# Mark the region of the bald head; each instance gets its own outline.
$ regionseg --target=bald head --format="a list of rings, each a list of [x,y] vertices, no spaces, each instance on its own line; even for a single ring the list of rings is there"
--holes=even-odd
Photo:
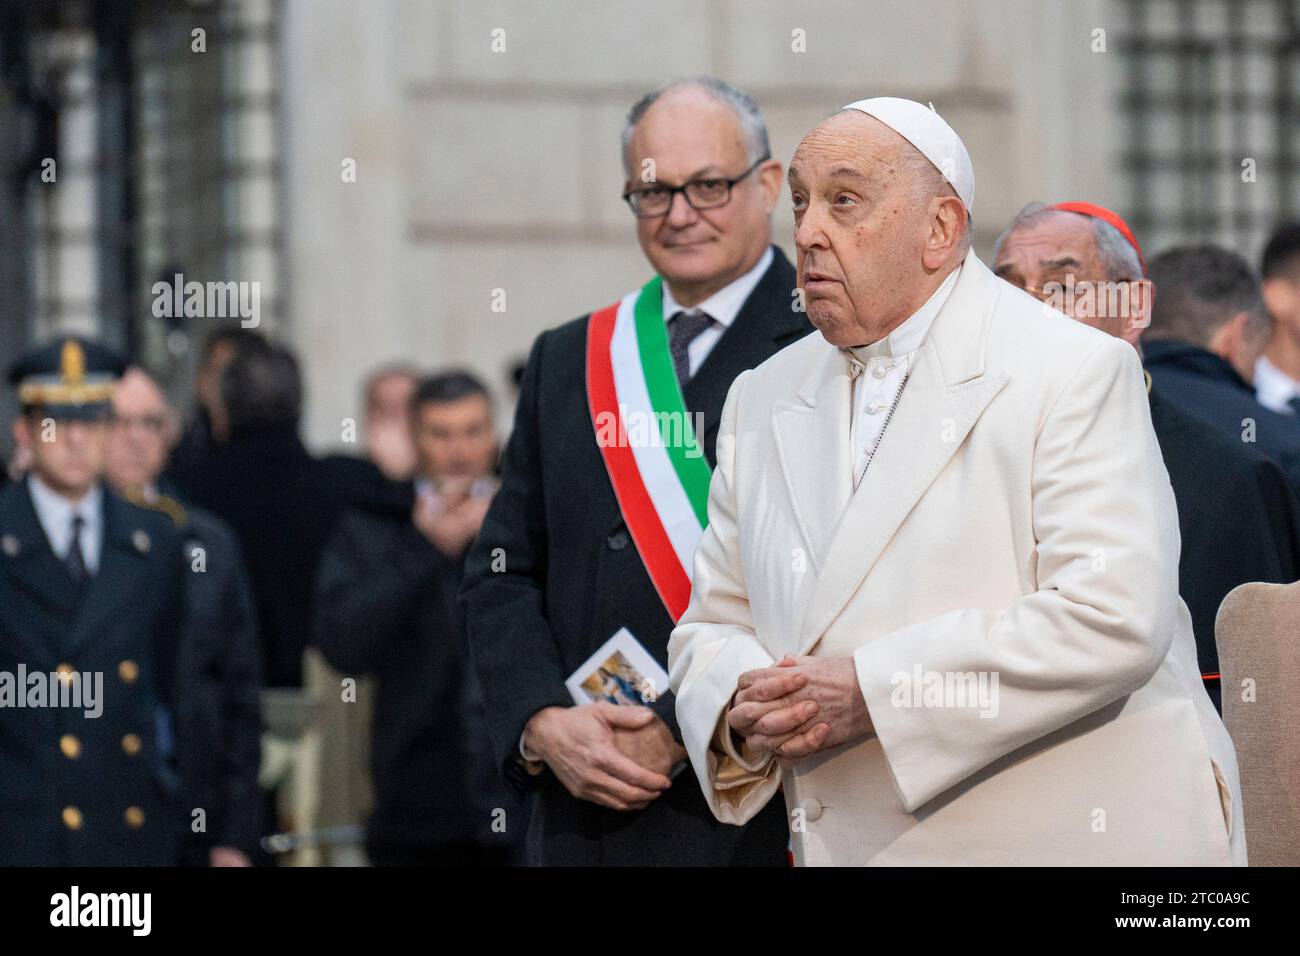
[[[712,78],[700,78],[660,88],[638,101],[630,113],[624,135],[625,190],[668,205],[663,211],[636,218],[637,238],[647,258],[667,284],[680,305],[693,306],[754,268],[770,244],[770,215],[780,195],[782,166],[768,155],[766,131],[756,105],[744,94]],[[679,188],[699,181],[732,182],[729,194],[721,205],[692,206]]]
[[[793,156],[788,177],[796,224],[799,283],[804,292],[809,318],[828,341],[839,347],[878,342],[919,309],[963,258],[970,244],[968,209],[933,164],[906,139],[879,119],[856,110],[844,110],[829,117],[806,135]]]
[[[111,424],[105,466],[107,479],[122,493],[135,497],[145,489],[153,487],[164,468],[177,428],[175,417],[162,390],[151,376],[137,366],[127,370],[114,389]]]

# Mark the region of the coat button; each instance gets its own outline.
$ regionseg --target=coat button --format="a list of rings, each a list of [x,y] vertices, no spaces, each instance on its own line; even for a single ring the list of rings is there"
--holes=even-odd
[[[620,531],[608,536],[606,540],[606,546],[613,551],[620,551],[625,549],[629,542],[629,534],[625,531]]]
[[[77,675],[75,670],[71,664],[64,662],[57,665],[56,669],[56,673],[60,682],[66,685],[70,685],[75,679]]]
[[[121,741],[121,745],[124,752],[129,756],[135,756],[141,751],[141,741],[138,735],[132,734],[126,734]]]
[[[78,758],[81,752],[81,746],[80,742],[76,736],[69,734],[65,734],[60,739],[59,743],[61,752],[69,759],[74,759]]]
[[[11,534],[5,534],[0,539],[0,549],[9,557],[15,557],[20,553],[21,545],[17,537]]]
[[[144,530],[138,529],[132,533],[132,541],[137,550],[143,554],[147,554],[151,546],[151,541],[149,535]]]
[[[814,798],[807,798],[801,802],[801,807],[804,811],[806,821],[810,822],[814,822],[820,819],[823,813],[824,807],[820,801]]]
[[[127,659],[120,662],[118,666],[118,673],[122,682],[128,684],[134,684],[138,677],[139,669],[137,664],[132,660]]]
[[[143,810],[137,806],[131,806],[125,810],[123,816],[125,824],[132,829],[138,829],[143,826],[145,819]]]
[[[69,806],[64,808],[61,815],[62,821],[66,828],[73,830],[79,830],[82,825],[82,815],[79,809],[74,806]]]

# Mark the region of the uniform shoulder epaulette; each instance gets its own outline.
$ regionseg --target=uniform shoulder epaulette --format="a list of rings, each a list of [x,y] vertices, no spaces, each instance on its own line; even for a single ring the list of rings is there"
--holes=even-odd
[[[132,495],[129,499],[132,503],[144,508],[162,513],[169,517],[177,527],[182,528],[188,525],[188,516],[184,507],[176,499],[161,494],[150,500],[147,500],[141,496]]]

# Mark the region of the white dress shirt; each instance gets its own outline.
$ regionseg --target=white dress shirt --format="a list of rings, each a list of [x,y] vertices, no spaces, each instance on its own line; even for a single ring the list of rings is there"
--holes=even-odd
[[[884,339],[869,345],[845,349],[853,368],[852,410],[850,439],[853,452],[853,488],[857,488],[869,459],[880,439],[886,418],[903,381],[911,367],[934,319],[942,308],[957,280],[961,266],[950,273],[927,301]]]
[[[84,563],[88,572],[92,574],[98,570],[103,531],[102,508],[102,489],[97,483],[80,501],[75,504],[53,490],[33,473],[28,476],[28,488],[38,520],[55,555],[61,561],[65,560],[72,542],[72,523],[74,515],[80,515],[83,521],[80,531],[80,544]]]
[[[689,374],[693,376],[721,337],[733,322],[746,301],[770,266],[775,255],[770,244],[753,268],[734,281],[691,308],[684,307],[675,300],[667,282],[662,282],[662,300],[664,321],[668,323],[677,312],[682,311],[692,314],[704,312],[714,320],[713,325],[698,335],[688,346]]]
[[[1291,399],[1300,395],[1300,382],[1292,378],[1269,361],[1267,357],[1261,355],[1257,361],[1254,371],[1256,394],[1257,401],[1266,407],[1284,414],[1294,414],[1294,410],[1289,403]]]

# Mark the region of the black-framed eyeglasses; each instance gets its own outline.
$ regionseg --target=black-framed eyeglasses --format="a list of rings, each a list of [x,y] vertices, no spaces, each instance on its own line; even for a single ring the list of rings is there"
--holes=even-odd
[[[657,184],[625,191],[622,197],[638,218],[654,218],[668,214],[676,193],[682,193],[687,203],[697,211],[725,206],[729,201],[733,187],[754,172],[757,167],[770,159],[770,154],[766,153],[739,175],[733,178],[704,178],[690,181],[680,186],[672,187]]]

